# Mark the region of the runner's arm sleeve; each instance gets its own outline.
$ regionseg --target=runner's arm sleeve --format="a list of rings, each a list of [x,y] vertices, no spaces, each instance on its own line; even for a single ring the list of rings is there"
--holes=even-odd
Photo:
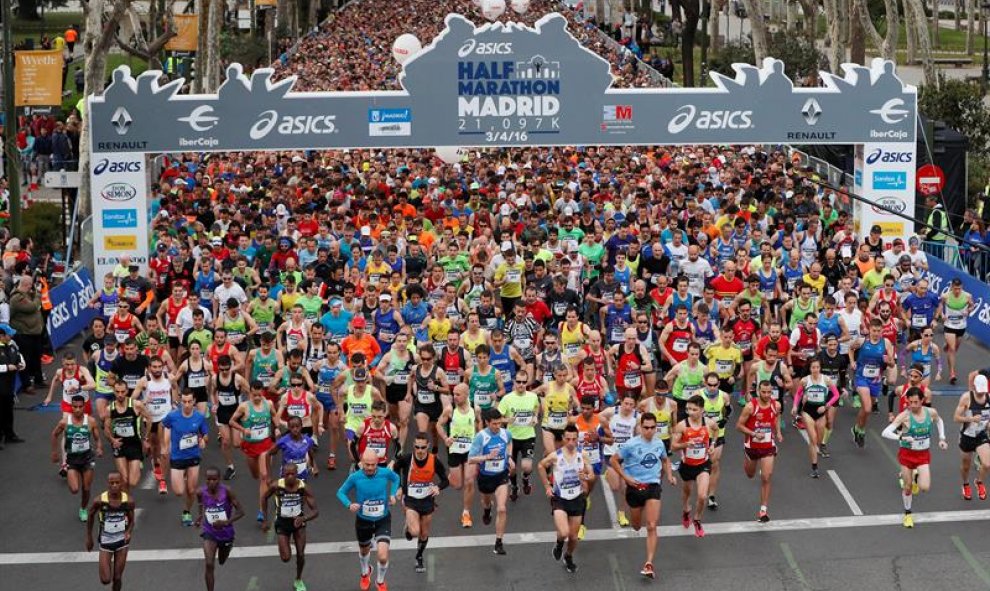
[[[360,471],[352,473],[337,491],[337,497],[344,507],[349,509],[352,502],[348,496],[351,490],[354,489],[354,479],[355,475],[360,474]]]
[[[895,398],[897,397],[896,390],[888,390],[887,399],[888,413],[893,413],[894,405]]]
[[[840,393],[837,387],[833,383],[830,387],[832,395],[826,406],[834,407],[837,404],[840,397]]]
[[[435,459],[434,466],[435,464],[435,471],[439,482],[438,486],[440,490],[446,489],[450,484],[448,476],[448,472],[446,467],[439,459]]]
[[[946,439],[945,434],[944,422],[941,416],[939,416],[936,423],[937,429],[938,429],[939,439],[944,441]]]
[[[899,425],[896,421],[890,423],[884,430],[881,435],[885,438],[897,441],[901,439],[897,431]]]

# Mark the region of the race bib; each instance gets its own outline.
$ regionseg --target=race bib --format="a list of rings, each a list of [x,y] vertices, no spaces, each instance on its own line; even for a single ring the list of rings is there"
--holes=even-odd
[[[572,500],[578,497],[582,492],[582,488],[579,482],[567,482],[559,487],[559,497],[566,500]]]
[[[624,383],[627,388],[639,388],[642,384],[642,377],[640,372],[626,372],[624,375]]]
[[[493,460],[486,460],[484,463],[484,468],[486,472],[491,473],[496,473],[504,471],[506,462],[505,459],[497,459]]]
[[[431,496],[432,486],[430,483],[409,483],[408,488],[408,496],[417,499],[425,499]]]
[[[296,464],[297,474],[301,475],[306,473],[308,470],[308,462],[304,459],[292,463]]]
[[[909,448],[914,451],[924,451],[930,449],[930,436],[905,436],[904,440],[909,444]]]
[[[506,283],[519,283],[521,280],[522,274],[520,270],[516,269],[511,269],[506,272],[505,279],[506,277]]]
[[[926,327],[928,323],[927,316],[920,314],[913,314],[911,318],[911,324],[913,328],[922,328]]]
[[[285,502],[281,505],[279,515],[284,518],[292,518],[299,517],[302,513],[301,500],[295,500],[291,502]]]
[[[880,373],[880,366],[870,364],[865,366],[864,365],[863,373],[864,377],[871,378],[875,378],[879,377]]]
[[[117,437],[123,438],[127,438],[134,437],[135,433],[134,425],[128,421],[124,423],[118,423],[114,424],[114,432]]]
[[[270,430],[268,424],[263,424],[261,425],[252,425],[250,429],[250,438],[255,441],[266,439],[270,436]]]
[[[567,420],[567,416],[566,412],[555,412],[551,411],[548,415],[546,423],[547,427],[551,429],[562,429],[566,426]]]
[[[302,418],[306,416],[306,409],[304,405],[300,404],[293,404],[287,406],[286,410],[287,414],[291,417],[298,417]]]
[[[583,452],[585,456],[586,461],[591,464],[600,464],[602,459],[601,455],[601,451],[597,444],[592,445],[584,448]]]
[[[705,459],[707,454],[707,450],[705,446],[701,444],[691,444],[685,451],[685,457],[689,459],[696,460],[700,460]]]
[[[753,441],[759,443],[770,443],[772,440],[772,429],[769,427],[757,427],[753,437]]]
[[[480,406],[487,407],[492,405],[494,396],[489,393],[477,393],[475,396],[475,403]]]
[[[177,338],[181,336],[181,326],[176,323],[171,323],[168,328],[168,336],[173,338]]]
[[[207,379],[205,375],[190,375],[188,378],[188,386],[191,388],[202,388],[206,386]]]
[[[463,454],[469,452],[471,444],[471,440],[467,437],[454,437],[454,440],[451,445],[449,451],[451,453]]]
[[[673,347],[673,351],[679,353],[687,352],[689,343],[687,339],[679,338],[674,340]]]
[[[79,454],[89,452],[91,448],[91,444],[89,438],[73,439],[70,444],[70,453],[75,454]]]
[[[533,418],[533,413],[529,411],[522,411],[515,414],[513,420],[514,425],[519,427],[523,427],[530,426]]]
[[[198,435],[194,433],[183,434],[179,441],[179,450],[185,450],[192,449],[198,445]]]
[[[233,394],[227,393],[219,393],[218,398],[219,404],[223,406],[231,406],[237,404],[237,396]]]
[[[417,390],[417,400],[422,404],[432,404],[436,402],[436,396],[434,392],[427,390]]]
[[[221,507],[209,507],[205,509],[205,517],[208,524],[213,525],[220,521],[227,521],[228,517],[225,509]]]
[[[393,375],[393,384],[398,385],[407,385],[409,381],[409,372],[400,372]]]
[[[374,518],[379,518],[385,515],[385,500],[368,500],[362,503],[361,511],[365,517]]]
[[[107,519],[103,524],[103,532],[109,534],[122,534],[126,529],[126,519],[122,518],[117,518],[115,519]]]
[[[723,375],[727,374],[731,374],[735,366],[734,362],[726,360],[716,360],[715,366],[716,372]]]

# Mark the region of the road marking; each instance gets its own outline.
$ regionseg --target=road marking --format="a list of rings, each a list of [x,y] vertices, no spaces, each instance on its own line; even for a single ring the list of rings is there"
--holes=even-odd
[[[827,471],[830,478],[849,507],[854,516],[863,516],[864,514],[862,510],[840,478],[835,470],[830,470]]]
[[[613,580],[613,584],[616,591],[625,591],[626,588],[621,569],[620,569],[617,557],[614,553],[609,553],[608,559]]]
[[[249,580],[245,591],[260,591],[260,586],[258,583],[258,576],[252,576]]]
[[[606,478],[601,478],[600,487],[602,489],[605,502],[612,526],[613,530],[620,530],[623,529],[619,526],[617,518],[617,504],[612,490]]]
[[[902,526],[903,513],[891,514],[779,520],[764,524],[754,521],[745,521],[705,524],[706,536],[774,532],[827,530],[844,528]],[[0,566],[87,563],[97,563],[98,554],[85,552],[41,552],[37,553],[0,553]],[[128,554],[128,561],[145,562],[203,560],[201,547],[148,550],[136,550],[132,548]],[[914,513],[916,524],[926,524],[990,521],[990,509]],[[491,534],[479,535],[431,537],[430,549],[488,547],[492,540]],[[505,545],[548,544],[556,541],[556,531],[505,534],[504,541]],[[645,537],[645,529],[639,532],[631,530],[619,532],[605,528],[588,530],[584,543],[599,541],[617,541],[625,539]],[[354,553],[358,548],[356,542],[321,542],[307,544],[307,555]],[[272,545],[234,547],[230,558],[272,558],[278,556],[277,546]],[[661,537],[693,537],[694,533],[678,524],[659,527]],[[416,550],[416,541],[392,540],[392,550]]]
[[[432,553],[427,554],[427,581],[429,584],[433,584],[435,580],[435,554],[431,552]]]
[[[888,445],[884,439],[874,430],[869,430],[870,433],[884,454],[894,466],[900,468],[900,464],[892,451],[890,450]]]
[[[782,551],[791,569],[795,574],[802,587],[807,590],[811,590],[811,587],[799,566],[792,552],[788,543],[781,542],[780,545]]]
[[[984,583],[990,589],[990,575],[972,554],[967,547],[958,536],[952,535],[951,540],[964,559],[969,565],[975,573]]]
[[[139,484],[139,487],[144,490],[150,490],[156,485],[156,481],[153,471],[147,471]]]

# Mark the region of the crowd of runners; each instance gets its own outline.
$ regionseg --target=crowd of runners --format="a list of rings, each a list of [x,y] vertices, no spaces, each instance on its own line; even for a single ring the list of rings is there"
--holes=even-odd
[[[274,528],[282,561],[295,559],[294,586],[303,591],[307,523],[330,510],[353,512],[360,557],[359,588],[385,591],[394,513],[406,539],[418,541],[413,568],[422,573],[437,497],[456,498],[462,528],[493,527],[495,555],[507,554],[503,539],[512,505],[545,494],[558,537],[550,554],[572,573],[595,487],[609,487],[618,497],[617,524],[647,532],[642,576],[653,578],[663,483],[680,490],[683,526],[704,537],[704,512],[719,510],[718,481],[737,476],[720,462],[726,445],[744,447],[744,476],[759,481],[754,517],[769,523],[775,457],[788,428],[806,433],[810,478],[817,478],[833,437],[847,435],[861,448],[871,421],[899,444],[905,528],[913,527],[912,500],[930,486],[930,448],[947,446],[946,420],[960,424],[962,495],[970,500],[972,456],[979,456],[976,495],[986,499],[984,480],[990,461],[987,377],[957,369],[956,354],[974,303],[958,282],[941,295],[929,291],[926,256],[915,238],[884,248],[878,227],[859,239],[838,195],[822,189],[783,153],[748,147],[528,149],[471,151],[458,165],[443,164],[430,150],[344,151],[173,156],[153,194],[154,255],[147,270],[121,262],[89,303],[99,312],[80,351],[64,351],[44,402],[61,404],[63,415],[51,435],[52,459],[79,500],[78,516],[86,525],[86,547],[100,549],[100,578],[119,590],[134,525],[135,486],[151,471],[160,493],[178,496],[180,522],[202,533],[208,590],[233,547],[235,522],[253,515],[261,529]],[[414,1],[393,20],[395,2],[368,0],[339,13],[284,66],[311,89],[392,87],[397,69],[381,60],[395,35],[412,30],[426,40],[437,32],[449,7]],[[950,418],[931,409],[932,386],[960,376],[970,386]],[[92,495],[96,461],[113,462],[105,493]],[[225,484],[246,470],[258,493],[239,497]],[[349,472],[333,493],[312,478],[322,471]],[[200,466],[207,445],[220,445],[224,466]],[[461,13],[476,13],[467,2],[456,2]]]

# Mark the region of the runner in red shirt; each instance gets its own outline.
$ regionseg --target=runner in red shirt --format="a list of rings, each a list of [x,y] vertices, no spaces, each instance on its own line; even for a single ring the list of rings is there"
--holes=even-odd
[[[765,351],[768,344],[773,343],[777,345],[780,359],[789,359],[789,355],[791,348],[791,344],[788,339],[782,336],[782,325],[778,322],[773,322],[769,325],[767,334],[763,335],[756,343],[754,350],[754,359],[765,360]]]
[[[710,282],[710,285],[714,291],[715,298],[719,300],[722,319],[724,321],[729,319],[731,315],[731,306],[737,295],[745,289],[745,285],[742,279],[736,275],[736,262],[727,260],[724,264],[724,270],[722,274],[713,278]]]
[[[356,434],[356,448],[357,452],[356,457],[361,457],[366,449],[370,448],[375,451],[378,456],[380,466],[386,466],[390,460],[390,451],[393,458],[396,450],[391,448],[398,446],[398,428],[386,418],[387,406],[384,400],[375,400],[372,404],[370,417],[366,418]]]
[[[775,457],[777,453],[777,444],[783,441],[779,418],[780,414],[780,404],[772,399],[773,387],[769,381],[762,381],[758,387],[758,396],[743,408],[736,426],[737,430],[744,434],[744,471],[747,477],[752,479],[759,468],[761,478],[760,495],[760,508],[757,520],[762,523],[769,522],[768,508]]]

